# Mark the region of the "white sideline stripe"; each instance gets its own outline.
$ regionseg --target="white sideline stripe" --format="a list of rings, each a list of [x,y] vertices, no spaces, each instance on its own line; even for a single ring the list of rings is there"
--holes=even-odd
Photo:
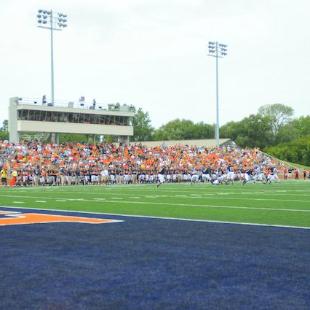
[[[14,214],[18,214],[21,212],[13,211],[0,211],[0,215]]]
[[[236,200],[247,200],[250,198],[244,197],[229,197],[232,195],[246,196],[250,196],[254,194],[263,196],[265,195],[280,196],[280,198],[251,198],[254,200],[278,201],[299,202],[304,202],[307,200],[293,199],[285,199],[285,196],[310,197],[310,195],[306,194],[295,194],[285,193],[284,195],[282,190],[280,194],[278,191],[268,192],[270,191],[256,191],[234,192],[230,191],[224,192],[214,192],[196,193],[198,194],[187,192],[189,193],[184,194],[185,190],[179,191],[181,190],[171,190],[163,192],[163,194],[157,192],[155,195],[149,195],[143,196],[147,198],[162,197],[173,198],[177,197],[189,199],[192,198],[197,198],[200,194],[201,198],[208,197],[215,199],[226,199],[225,197],[217,197],[220,196],[229,196],[227,199]],[[131,196],[128,198],[132,198],[133,193],[117,193],[117,195],[124,196]],[[91,192],[83,192],[83,194],[90,195],[97,195],[101,192]],[[66,190],[65,193],[69,193],[74,194],[79,193],[78,191]],[[173,193],[184,193],[181,195],[171,195]],[[52,188],[52,192],[59,188]],[[166,192],[171,193],[170,195],[166,195]],[[113,190],[108,193],[112,194]],[[35,189],[35,188],[26,188],[29,189]],[[27,192],[25,191],[17,191],[20,192]],[[109,190],[105,188],[104,191]],[[303,191],[308,193],[310,191]],[[37,190],[41,188],[36,188]]]
[[[228,224],[239,225],[252,226],[271,227],[280,228],[284,228],[297,229],[310,230],[310,227],[296,226],[285,225],[269,224],[252,223],[242,222],[220,221],[216,220],[194,219],[181,218],[167,217],[150,216],[138,215],[133,215],[113,213],[92,212],[84,211],[79,211],[54,209],[36,208],[19,207],[5,206],[0,206],[0,208],[18,209],[29,210],[38,210],[43,211],[62,212],[75,213],[88,214],[97,215],[120,216],[124,217],[145,218],[153,219],[172,220],[180,221],[199,222],[211,223]]]
[[[137,204],[160,205],[175,206],[188,207],[211,208],[235,209],[254,210],[276,211],[295,212],[306,212],[306,213],[310,212],[310,209],[297,209],[277,208],[255,207],[230,206],[220,205],[210,205],[206,204],[204,205],[192,204],[178,203],[160,202],[138,201],[132,201],[110,200],[104,200],[100,201],[94,198],[92,199],[76,199],[66,198],[66,200],[74,202],[74,201],[93,202],[117,203],[128,204]],[[1,195],[7,197],[33,199],[40,199],[41,197],[32,196],[10,195]],[[56,201],[62,198],[57,197],[44,197],[45,199],[54,200]]]

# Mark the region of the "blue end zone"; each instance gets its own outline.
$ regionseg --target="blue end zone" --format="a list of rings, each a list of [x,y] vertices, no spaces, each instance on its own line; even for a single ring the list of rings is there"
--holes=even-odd
[[[65,223],[43,224],[0,227],[0,309],[176,309],[310,309],[310,231],[306,230],[196,222],[139,218],[72,213],[67,214],[71,215],[126,220],[120,223],[95,225],[76,223]],[[45,211],[41,213],[58,213]]]

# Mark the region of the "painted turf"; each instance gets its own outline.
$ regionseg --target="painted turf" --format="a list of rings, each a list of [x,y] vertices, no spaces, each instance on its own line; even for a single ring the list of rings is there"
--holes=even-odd
[[[62,209],[80,211],[87,211],[109,214],[124,214],[128,215],[187,219],[206,220],[217,222],[226,222],[298,227],[306,228],[310,226],[310,205],[309,201],[310,187],[310,182],[301,181],[299,182],[284,182],[270,185],[258,184],[250,184],[243,186],[236,184],[229,186],[213,186],[206,184],[196,184],[192,186],[185,184],[165,184],[158,189],[153,185],[81,186],[30,188],[0,189],[0,203],[4,205],[51,209]]]
[[[249,226],[187,221],[112,216],[88,214],[88,217],[98,217],[121,220],[125,222],[106,225],[91,225],[79,223],[59,223],[4,227],[0,227],[0,309],[208,309],[310,309],[310,269],[309,265],[310,257],[309,230]],[[68,215],[81,216],[77,211]],[[57,214],[56,212],[44,211],[44,213]],[[29,211],[15,209],[14,211],[33,212]]]
[[[258,226],[269,227],[285,228],[296,229],[301,229],[310,230],[310,227],[295,226],[283,225],[277,225],[267,224],[253,223],[237,222],[221,221],[211,220],[195,219],[181,218],[165,217],[153,216],[149,216],[130,214],[109,213],[103,212],[78,211],[78,213],[83,214],[101,215],[126,217],[143,218],[156,219],[169,220],[184,221],[197,222],[216,223],[236,225]],[[76,213],[77,211],[57,209],[32,208],[26,207],[26,208],[10,206],[0,206],[0,208],[12,209],[33,210],[37,211],[38,210],[43,212],[46,211],[62,212],[69,213]],[[303,210],[293,210],[297,212]],[[1,216],[1,210],[0,213]]]

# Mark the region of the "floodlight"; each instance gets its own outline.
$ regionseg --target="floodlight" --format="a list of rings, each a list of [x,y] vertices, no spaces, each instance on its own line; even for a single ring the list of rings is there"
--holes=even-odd
[[[64,14],[59,12],[54,12],[51,10],[45,10],[39,9],[37,15],[39,27],[47,29],[51,31],[51,104],[53,107],[54,103],[54,70],[53,49],[53,31],[56,30],[61,30],[66,27],[67,27],[67,15]]]
[[[209,56],[215,57],[216,59],[216,118],[215,137],[217,146],[219,146],[219,98],[218,89],[219,91],[218,80],[218,59],[223,57],[227,55],[227,45],[225,44],[220,43],[211,41],[209,41]]]

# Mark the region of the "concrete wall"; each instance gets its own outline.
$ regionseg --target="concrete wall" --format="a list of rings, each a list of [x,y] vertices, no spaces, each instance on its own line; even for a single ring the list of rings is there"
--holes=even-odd
[[[18,98],[16,97],[10,99],[8,118],[8,125],[9,137],[9,141],[15,143],[19,142],[19,135],[17,129],[17,110]]]
[[[102,125],[96,124],[67,123],[63,122],[51,122],[29,121],[23,121],[17,120],[17,131],[22,132],[36,132],[59,133],[87,134],[106,135],[129,136],[133,135],[133,127],[131,126]]]

